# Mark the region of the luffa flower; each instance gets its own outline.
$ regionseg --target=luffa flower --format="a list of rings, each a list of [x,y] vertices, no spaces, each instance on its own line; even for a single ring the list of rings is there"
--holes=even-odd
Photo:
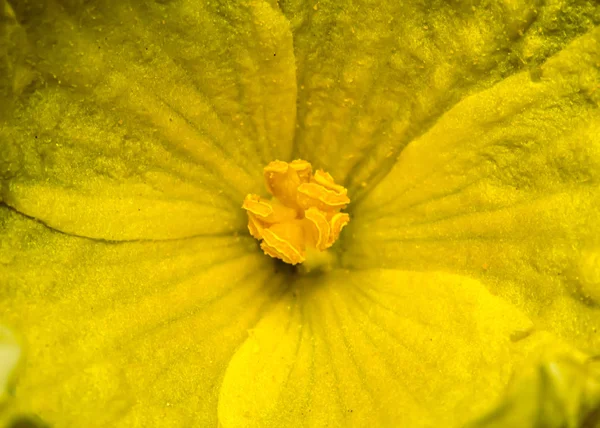
[[[0,180],[0,298],[0,420],[15,427],[24,422],[57,426],[462,426],[595,426],[598,422],[600,384],[595,356],[600,350],[600,187],[600,53],[599,10],[594,1],[461,1],[457,2],[345,1],[96,1],[0,2]],[[328,253],[327,266],[305,273],[265,256],[248,232],[246,213],[240,208],[247,194],[263,194],[263,167],[273,160],[305,159],[328,172],[348,189],[350,222]]]

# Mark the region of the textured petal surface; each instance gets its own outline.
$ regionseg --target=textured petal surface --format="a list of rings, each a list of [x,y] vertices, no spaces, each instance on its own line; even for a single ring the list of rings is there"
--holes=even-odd
[[[516,0],[400,1],[354,0],[350,2],[335,0],[304,1],[298,0],[280,0],[281,7],[292,24],[298,69],[298,125],[295,150],[298,156],[310,160],[317,167],[323,167],[347,187],[353,200],[357,200],[390,170],[398,154],[408,143],[428,130],[441,115],[466,96],[480,91],[522,70],[535,79],[539,78],[539,68],[545,59],[600,21],[600,6],[596,0]]]
[[[16,370],[22,354],[22,349],[13,332],[9,329],[2,325],[0,325],[0,408],[7,401],[12,393],[13,384],[13,380],[16,375]]]
[[[599,352],[600,297],[599,84],[598,8],[594,1],[319,2],[68,1],[0,2],[0,72],[9,79],[0,79],[0,200],[14,208],[0,207],[0,318],[22,338],[26,357],[7,405],[9,419],[37,413],[52,426],[218,426],[458,426],[488,411],[501,398],[494,424],[522,424],[535,411],[547,409],[570,420],[597,407],[596,372],[570,360],[532,365],[541,345],[553,347],[556,340],[538,329],[547,328],[585,350]],[[312,274],[290,285],[249,238],[229,233],[243,228],[242,196],[261,188],[261,167],[270,160],[302,156],[347,182],[353,200],[351,229],[345,230],[342,263],[357,270]],[[540,388],[533,366],[553,370],[549,389]],[[577,403],[556,384],[582,392]],[[296,84],[300,87],[295,137]],[[544,392],[538,401],[527,401],[533,392]],[[519,380],[502,396],[512,377]]]
[[[89,2],[77,1],[14,2],[14,8],[1,1],[1,69],[9,78],[2,77],[0,117],[0,201],[59,230],[88,237],[116,240],[175,238],[245,229],[243,213],[238,209],[245,194],[260,188],[261,168],[272,159],[289,157],[294,130],[296,90],[292,41],[287,20],[267,2],[255,1],[248,3],[180,1],[166,2],[109,1]]]
[[[600,249],[600,103],[600,30],[595,30],[577,39],[540,67],[540,79],[534,81],[527,72],[512,76],[494,87],[465,99],[448,112],[424,135],[410,144],[401,154],[393,170],[356,209],[349,227],[345,263],[357,267],[380,267],[424,270],[437,269],[471,274],[484,280],[494,294],[502,295],[515,304],[543,328],[548,328],[587,351],[600,353],[599,259]]]
[[[600,426],[600,366],[598,360],[575,355],[564,355],[551,356],[544,355],[537,364],[531,366],[524,370],[512,381],[506,397],[496,409],[472,424],[468,424],[468,428],[502,428],[511,427],[554,428],[573,427],[594,428]]]
[[[515,308],[493,296],[476,280],[443,273],[424,273],[389,270],[335,271],[319,278],[308,278],[302,281],[258,323],[227,369],[219,399],[219,419],[224,427],[297,426],[458,426],[487,409],[504,389],[513,371],[532,349],[529,342],[536,342],[538,333],[531,334],[531,322]]]
[[[274,278],[273,263],[259,252],[252,238],[218,237],[156,242],[103,243],[61,234],[6,208],[0,208],[0,302],[2,320],[23,338],[25,360],[14,390],[14,399],[5,418],[36,414],[53,427],[96,426],[130,426],[149,427],[216,426],[218,389],[226,366],[236,347],[247,338],[247,331],[285,288],[285,284]]]

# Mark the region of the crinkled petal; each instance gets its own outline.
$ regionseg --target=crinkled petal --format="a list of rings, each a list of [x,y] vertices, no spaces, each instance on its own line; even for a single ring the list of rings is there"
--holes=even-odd
[[[290,157],[295,119],[295,68],[289,24],[278,9],[261,0],[247,3],[182,1],[164,2],[116,1],[99,2],[53,1],[0,3],[0,69],[2,73],[0,117],[0,201],[61,231],[88,237],[114,240],[167,239],[245,230],[245,216],[238,207],[245,194],[261,188],[261,169],[270,159]]]
[[[600,335],[596,332],[600,322],[600,286],[598,262],[600,255],[600,40],[600,29],[595,29],[573,42],[541,67],[539,79],[533,80],[528,72],[514,75],[494,87],[465,99],[448,112],[425,134],[411,143],[401,154],[393,170],[355,209],[353,221],[342,236],[351,238],[346,243],[345,263],[352,266],[415,269],[437,269],[470,274],[483,280],[494,294],[501,295],[516,305],[544,329],[549,329],[589,352],[600,353]]]
[[[437,119],[461,100],[521,71],[539,79],[539,66],[552,54],[600,21],[600,6],[596,0],[570,1],[509,0],[495,1],[468,0],[448,1],[426,1],[318,0],[312,1],[280,0],[281,7],[292,24],[298,68],[298,124],[295,149],[296,156],[310,160],[315,167],[323,167],[347,188],[353,201],[357,201],[392,168],[396,157],[408,143],[428,130]]]
[[[591,358],[571,352],[561,351],[553,354],[539,353],[535,364],[529,364],[516,375],[510,384],[505,396],[492,411],[470,424],[465,428],[505,428],[509,427],[554,428],[572,427],[593,428],[600,425],[600,366],[598,358]]]
[[[4,207],[0,209],[0,319],[22,338],[25,357],[9,404],[0,418],[0,422],[34,414],[53,427],[133,427],[216,426],[218,392],[222,376],[234,351],[247,337],[247,332],[285,289],[282,277],[275,277],[272,262],[258,251],[252,237],[203,237],[172,241],[140,242],[101,242],[62,234]]]
[[[249,333],[249,337],[234,356],[226,372],[219,398],[219,421],[223,427],[304,426],[358,426],[456,427],[461,425],[489,409],[501,395],[513,374],[534,350],[530,342],[537,342],[538,332],[532,331],[532,322],[513,306],[492,295],[476,280],[444,273],[426,273],[390,270],[365,270],[361,271],[334,271],[321,277],[300,281]]]

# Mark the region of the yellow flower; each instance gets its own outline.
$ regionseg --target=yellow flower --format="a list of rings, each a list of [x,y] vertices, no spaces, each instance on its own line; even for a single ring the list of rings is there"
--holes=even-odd
[[[0,324],[0,424],[64,427],[287,427],[291,426],[524,427],[596,426],[600,412],[600,370],[593,356],[600,354],[600,71],[600,11],[595,0],[416,1],[266,0],[230,1],[0,1]],[[304,159],[329,173],[348,190],[350,222],[329,251],[331,270],[303,272],[264,255],[248,232],[246,212],[240,208],[247,194],[263,194],[263,167],[273,160]]]

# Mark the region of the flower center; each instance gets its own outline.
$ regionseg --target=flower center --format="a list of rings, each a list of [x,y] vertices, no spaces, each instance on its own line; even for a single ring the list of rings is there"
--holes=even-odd
[[[343,227],[347,225],[350,219],[348,214],[341,212],[350,202],[345,188],[335,183],[331,175],[322,170],[318,170],[313,174],[311,163],[303,160],[295,160],[289,163],[281,161],[273,161],[264,168],[264,176],[268,192],[272,195],[273,199],[265,199],[253,194],[247,195],[242,206],[248,213],[248,228],[252,236],[261,241],[261,247],[266,254],[293,265],[306,262],[310,263],[313,258],[318,265],[324,256],[318,253],[325,251],[335,243]]]

